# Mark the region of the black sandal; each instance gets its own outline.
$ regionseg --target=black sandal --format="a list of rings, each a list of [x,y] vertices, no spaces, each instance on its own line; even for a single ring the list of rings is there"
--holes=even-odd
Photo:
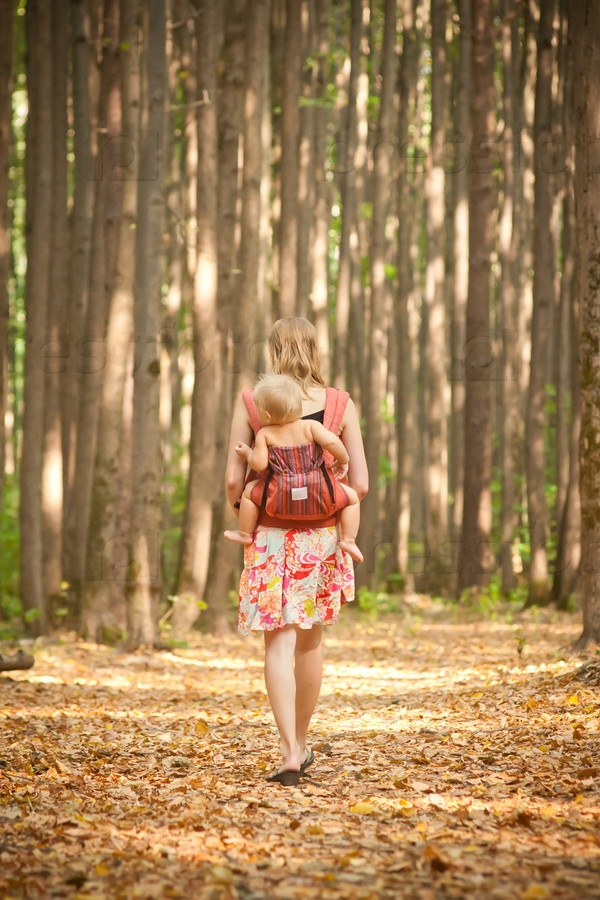
[[[307,768],[314,762],[315,756],[313,749],[307,749],[307,755],[305,760],[302,764],[300,768],[300,775],[303,775]]]
[[[301,771],[289,770],[280,771],[276,771],[270,776],[266,780],[273,783],[279,783],[285,786],[293,786],[298,785],[300,779]]]

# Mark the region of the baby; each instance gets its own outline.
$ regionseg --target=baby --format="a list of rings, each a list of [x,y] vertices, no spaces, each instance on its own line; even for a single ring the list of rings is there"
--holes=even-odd
[[[322,449],[327,451],[336,459],[337,468],[344,472],[347,468],[349,456],[340,438],[313,419],[302,419],[302,392],[299,384],[288,375],[267,374],[261,378],[254,390],[254,400],[262,427],[256,435],[254,449],[240,441],[235,448],[236,453],[245,459],[252,470],[258,473],[268,473],[266,478],[256,479],[248,483],[240,500],[239,530],[225,530],[224,535],[230,540],[247,545],[252,542],[259,514],[259,506],[265,506],[268,484],[272,479],[275,492],[287,476],[296,483],[301,483],[303,472],[309,476],[321,467],[325,468],[325,483],[333,495],[333,504],[329,510],[329,514],[340,510],[340,547],[356,561],[363,561],[363,556],[356,543],[360,520],[359,496],[352,488],[338,481],[322,459]],[[272,513],[267,504],[266,511],[294,521],[294,511]],[[281,476],[279,480],[268,478],[273,471]],[[299,488],[299,496],[306,497],[306,489]],[[269,502],[277,501],[272,490]]]

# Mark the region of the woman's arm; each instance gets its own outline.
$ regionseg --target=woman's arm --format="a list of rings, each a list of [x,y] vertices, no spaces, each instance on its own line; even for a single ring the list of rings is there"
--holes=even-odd
[[[349,458],[348,479],[350,486],[354,488],[361,499],[366,495],[369,485],[369,476],[358,414],[354,402],[349,398],[342,420],[341,440],[347,450]]]
[[[241,396],[237,402],[233,413],[226,469],[226,491],[228,500],[232,507],[240,498],[243,492],[247,469],[247,461],[236,453],[235,447],[240,442],[251,444],[254,439],[253,431],[248,420],[248,414],[246,406]]]

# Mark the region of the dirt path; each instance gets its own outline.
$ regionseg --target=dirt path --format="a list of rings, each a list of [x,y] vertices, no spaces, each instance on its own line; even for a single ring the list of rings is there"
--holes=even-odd
[[[190,898],[194,900],[329,898],[371,900],[477,898],[495,900],[589,900],[600,897],[600,797],[599,682],[591,673],[586,681],[577,670],[586,660],[562,651],[579,632],[579,620],[566,617],[543,621],[451,623],[432,606],[373,624],[347,612],[344,624],[328,634],[324,687],[314,730],[315,763],[300,787],[286,788],[264,782],[276,759],[276,737],[263,689],[260,639],[199,637],[191,648],[156,654],[127,654],[85,643],[49,643],[36,650],[35,669],[0,675],[0,898]]]

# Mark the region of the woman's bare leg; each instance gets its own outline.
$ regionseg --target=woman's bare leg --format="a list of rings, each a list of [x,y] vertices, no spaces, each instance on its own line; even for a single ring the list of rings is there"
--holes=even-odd
[[[297,629],[297,634],[295,656],[295,675],[296,691],[295,708],[296,730],[296,740],[300,755],[300,759],[303,763],[306,757],[307,734],[320,692],[322,677],[323,658],[322,645],[323,630],[321,625],[316,625],[309,629]]]
[[[265,683],[270,703],[281,740],[283,759],[279,771],[298,771],[303,760],[296,736],[296,703],[297,691],[294,665],[297,637],[297,629],[292,625],[272,631],[266,631],[264,635],[265,645],[265,658],[264,671]]]

